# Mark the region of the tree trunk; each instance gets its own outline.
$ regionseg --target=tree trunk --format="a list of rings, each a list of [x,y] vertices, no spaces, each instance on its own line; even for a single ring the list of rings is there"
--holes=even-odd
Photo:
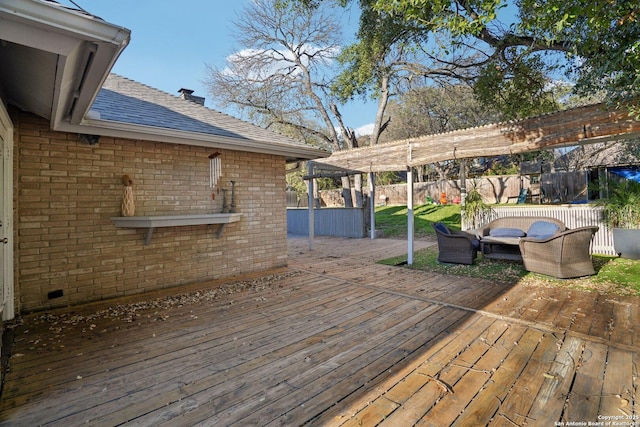
[[[342,186],[343,187],[342,192],[342,196],[344,200],[345,206],[346,207],[353,207],[353,201],[351,193],[351,189],[350,180],[348,176],[346,176],[341,178]]]
[[[434,163],[433,166],[437,173],[438,173],[440,181],[447,180],[447,174],[444,168],[438,163]]]
[[[464,207],[467,194],[466,178],[467,176],[467,163],[466,159],[461,159],[459,169],[460,189],[461,193],[461,197],[460,204]]]
[[[385,111],[388,103],[389,97],[389,76],[385,74],[382,78],[380,85],[380,95],[378,103],[378,108],[376,114],[373,131],[370,137],[370,145],[377,145],[379,140],[380,135],[384,130],[388,124],[388,122],[383,125],[383,120]]]
[[[362,176],[361,174],[358,174],[354,175],[354,199],[355,203],[354,207],[358,207],[359,208],[363,207],[363,200],[362,181]]]

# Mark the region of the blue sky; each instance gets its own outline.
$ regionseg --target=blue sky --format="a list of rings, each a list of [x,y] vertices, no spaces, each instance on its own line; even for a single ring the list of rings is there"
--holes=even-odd
[[[206,86],[201,82],[205,79],[206,64],[223,67],[227,56],[237,50],[231,35],[231,23],[250,0],[185,0],[181,1],[157,0],[74,0],[80,7],[108,22],[131,30],[131,41],[114,66],[112,72],[175,95],[180,88],[194,89],[194,95],[210,98]],[[355,102],[342,108],[345,124],[356,129],[373,122],[376,106],[372,103]],[[346,37],[356,32],[357,20],[353,20],[351,29],[344,32]],[[64,5],[75,7],[67,0],[57,0]],[[215,108],[209,100],[205,104],[211,108]]]

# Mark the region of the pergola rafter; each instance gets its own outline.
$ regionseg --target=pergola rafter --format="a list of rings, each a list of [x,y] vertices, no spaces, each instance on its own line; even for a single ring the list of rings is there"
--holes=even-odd
[[[310,162],[307,177],[309,184],[309,249],[313,246],[314,227],[313,202],[313,178],[324,176],[352,175],[356,173],[369,173],[369,183],[371,238],[375,239],[375,224],[374,205],[375,199],[374,172],[407,171],[408,247],[408,265],[413,264],[413,246],[414,228],[413,205],[413,168],[442,161],[515,154],[576,145],[587,144],[640,137],[640,121],[630,116],[626,110],[608,108],[603,104],[594,104],[526,119],[459,130],[337,152],[328,157]]]
[[[581,144],[586,144],[640,136],[640,122],[631,117],[623,110],[608,109],[602,104],[595,104],[517,121],[488,125],[397,141],[378,145],[335,152],[329,158],[315,160],[318,172],[325,165],[353,171],[370,172],[397,171],[441,161],[514,154]]]

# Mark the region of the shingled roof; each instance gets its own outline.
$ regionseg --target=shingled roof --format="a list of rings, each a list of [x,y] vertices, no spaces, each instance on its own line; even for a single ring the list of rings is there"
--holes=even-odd
[[[102,129],[98,134],[109,134],[108,129],[120,131],[118,136],[192,145],[209,146],[229,149],[286,155],[288,159],[310,159],[327,156],[330,154],[305,143],[275,132],[260,127],[193,102],[112,73],[107,78],[97,96],[88,116],[82,125]]]
[[[52,130],[93,136],[87,141],[103,136],[209,147],[286,156],[287,161],[309,160],[329,156],[327,152],[300,141],[285,136],[123,77],[109,73],[113,65],[130,40],[130,30],[107,22],[84,11],[64,6],[53,0],[36,1],[28,0],[0,0],[0,39],[3,44],[0,50],[0,68],[2,101],[50,120]]]

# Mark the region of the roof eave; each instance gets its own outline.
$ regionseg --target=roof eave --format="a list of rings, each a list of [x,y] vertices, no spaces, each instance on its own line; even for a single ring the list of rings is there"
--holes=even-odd
[[[69,67],[65,67],[62,75],[57,75],[56,90],[60,90],[60,95],[54,106],[51,123],[55,131],[62,122],[67,122],[78,125],[89,111],[112,67],[126,45],[116,45],[105,43],[85,42],[79,50],[77,61]]]
[[[53,84],[53,99],[49,117],[52,128],[57,130],[62,122],[76,124],[80,122],[89,110],[115,62],[130,40],[130,30],[106,22],[96,17],[74,10],[39,0],[0,0],[0,20],[5,28],[3,39],[57,56],[56,73]]]
[[[310,160],[328,157],[331,153],[311,146],[296,146],[269,141],[263,141],[237,138],[190,132],[156,127],[94,119],[89,119],[78,125],[67,123],[61,123],[58,130],[62,131],[127,139],[151,141],[193,146],[198,146],[231,150],[283,156],[287,158],[287,161]]]

